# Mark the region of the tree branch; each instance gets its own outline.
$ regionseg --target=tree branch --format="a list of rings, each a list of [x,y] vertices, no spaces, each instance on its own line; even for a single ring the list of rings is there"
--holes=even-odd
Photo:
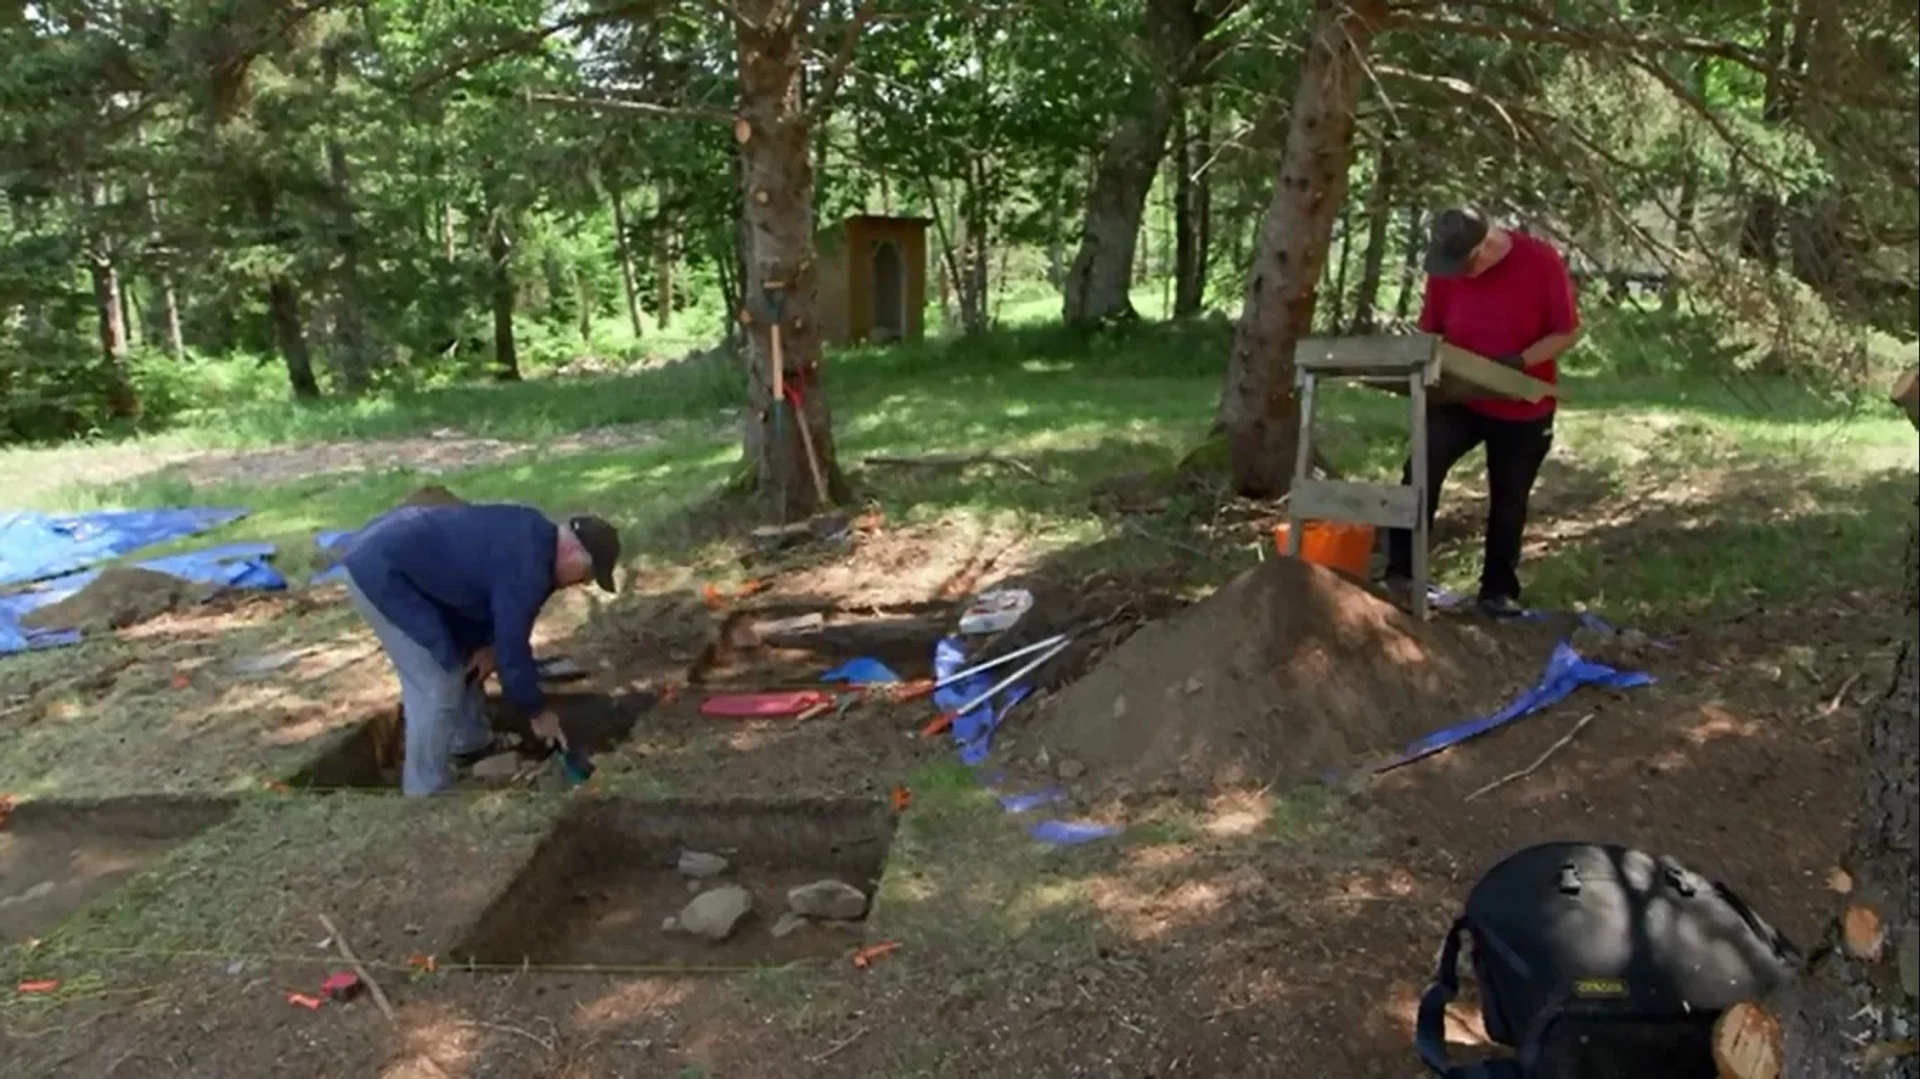
[[[1452,33],[1504,41],[1524,41],[1589,49],[1603,48],[1656,54],[1677,52],[1722,58],[1764,74],[1774,73],[1775,65],[1734,44],[1693,37],[1660,37],[1627,32],[1568,26],[1525,6],[1488,0],[1474,6],[1522,19],[1531,26],[1496,25],[1450,17],[1408,15],[1404,12],[1430,9],[1439,5],[1421,0],[1406,0],[1393,6],[1393,14],[1385,29]]]
[[[636,0],[611,7],[593,10],[563,19],[553,24],[520,34],[457,60],[417,80],[410,89],[416,91],[425,90],[472,69],[480,67],[512,54],[527,51],[555,35],[639,15],[657,7],[659,0]]]
[[[854,13],[845,30],[839,48],[821,74],[819,92],[807,106],[805,112],[805,122],[810,126],[817,125],[830,110],[833,101],[838,94],[851,61],[856,44],[873,15],[874,0],[855,0]]]
[[[732,123],[736,118],[734,114],[722,109],[697,106],[671,106],[630,100],[609,98],[585,98],[554,93],[527,91],[524,95],[527,101],[587,109],[633,112],[665,119],[683,119],[707,122]]]

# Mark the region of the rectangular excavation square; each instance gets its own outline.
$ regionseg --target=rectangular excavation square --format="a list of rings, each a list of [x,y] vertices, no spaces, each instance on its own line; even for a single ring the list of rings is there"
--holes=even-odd
[[[863,941],[863,918],[788,920],[788,933],[776,935],[790,888],[833,879],[873,897],[892,841],[894,817],[882,802],[851,799],[774,802],[688,802],[610,799],[582,801],[567,812],[513,883],[483,914],[453,953],[455,961],[494,964],[651,965],[689,967],[775,963],[841,954]],[[714,942],[665,926],[701,893],[732,886],[742,887],[752,896],[752,909],[728,938]],[[727,868],[712,878],[697,881],[681,872],[679,862],[684,851],[723,857]]]
[[[286,779],[289,786],[303,789],[398,789],[404,733],[398,708],[391,708],[334,734],[316,752],[309,762]],[[605,693],[582,688],[547,688],[547,703],[557,714],[570,745],[581,747],[591,756],[614,749],[631,734],[639,719],[655,702],[653,693],[636,691]],[[508,704],[497,696],[488,696],[486,705],[489,724],[496,731],[518,731],[524,726]]]
[[[46,934],[88,903],[159,861],[168,851],[206,829],[225,821],[235,809],[234,800],[183,798],[157,795],[82,801],[48,800],[26,802],[14,807],[0,827],[0,947]]]

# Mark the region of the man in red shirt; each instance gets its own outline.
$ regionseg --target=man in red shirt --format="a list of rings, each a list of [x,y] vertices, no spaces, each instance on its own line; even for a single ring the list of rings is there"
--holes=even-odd
[[[1488,357],[1551,384],[1557,381],[1557,357],[1578,339],[1579,321],[1571,279],[1560,253],[1539,238],[1491,225],[1476,209],[1456,208],[1441,212],[1433,224],[1424,266],[1429,275],[1417,327],[1463,349]],[[1552,442],[1555,399],[1549,396],[1536,403],[1490,398],[1429,406],[1427,423],[1428,517],[1429,529],[1445,478],[1453,465],[1478,445],[1486,445],[1489,497],[1484,559],[1478,598],[1482,611],[1499,617],[1520,613],[1521,588],[1517,573],[1531,490]],[[1411,532],[1389,530],[1388,585],[1403,590],[1412,574]],[[1401,482],[1412,483],[1410,459]]]

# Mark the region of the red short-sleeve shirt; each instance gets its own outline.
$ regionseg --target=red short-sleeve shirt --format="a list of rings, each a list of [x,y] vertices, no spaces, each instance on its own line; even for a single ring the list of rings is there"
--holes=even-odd
[[[1505,257],[1477,277],[1428,278],[1418,325],[1422,332],[1437,334],[1449,344],[1490,358],[1519,353],[1544,337],[1574,332],[1580,324],[1570,275],[1560,254],[1548,243],[1520,232],[1511,232],[1512,247]],[[1462,402],[1466,407],[1493,418],[1528,421],[1552,414],[1556,399],[1550,396],[1534,403],[1501,399],[1478,399]],[[1525,367],[1526,374],[1550,383],[1557,383],[1557,359]]]

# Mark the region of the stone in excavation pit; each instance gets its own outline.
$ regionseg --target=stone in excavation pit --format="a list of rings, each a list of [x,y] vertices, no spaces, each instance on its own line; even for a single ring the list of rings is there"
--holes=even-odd
[[[753,910],[752,895],[744,888],[732,884],[706,892],[696,897],[682,910],[677,919],[679,931],[717,942],[730,938],[742,920]]]
[[[787,905],[792,912],[806,917],[834,920],[851,920],[860,918],[867,910],[867,898],[861,890],[838,880],[826,879],[788,890]]]
[[[717,876],[726,871],[730,864],[728,859],[719,855],[685,849],[680,855],[677,864],[678,872],[685,876],[696,879],[705,879]]]

